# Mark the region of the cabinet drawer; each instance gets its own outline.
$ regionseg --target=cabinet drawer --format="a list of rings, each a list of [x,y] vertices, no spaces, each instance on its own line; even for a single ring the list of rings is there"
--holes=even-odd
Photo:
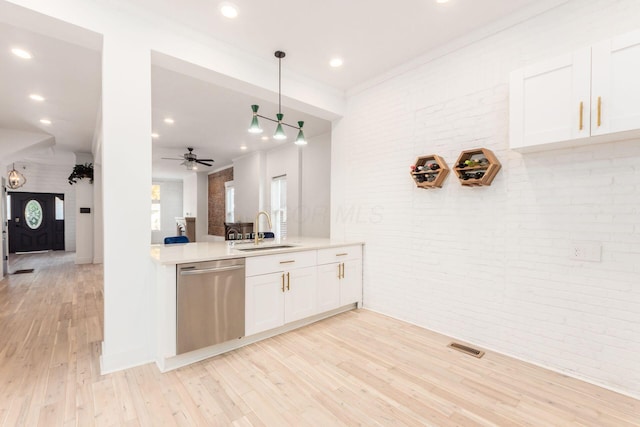
[[[301,252],[295,252],[261,256],[251,257],[247,257],[245,268],[246,276],[252,276],[272,273],[300,268],[315,266],[317,258],[316,251],[303,251]]]
[[[362,245],[352,245],[354,246],[336,247],[337,248],[319,249],[318,252],[318,256],[317,261],[319,265],[331,263],[345,261],[343,260],[362,259]]]

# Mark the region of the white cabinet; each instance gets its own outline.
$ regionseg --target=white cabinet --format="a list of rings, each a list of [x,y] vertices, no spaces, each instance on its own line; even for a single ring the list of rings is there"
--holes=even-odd
[[[525,151],[548,149],[629,138],[640,134],[640,85],[636,82],[640,71],[640,31],[614,38],[585,49],[515,71],[510,76],[510,148]]]
[[[595,45],[592,49],[592,88],[591,115],[596,118],[596,126],[592,126],[592,135],[598,135],[635,130],[640,128],[640,31],[617,37]]]
[[[299,252],[247,258],[246,262],[245,323],[245,332],[247,336],[278,327],[290,322],[317,314],[317,300],[316,251]]]
[[[352,303],[360,303],[362,299],[362,246],[356,245],[345,247],[322,249],[318,251],[318,272],[317,299],[319,312],[325,312]]]

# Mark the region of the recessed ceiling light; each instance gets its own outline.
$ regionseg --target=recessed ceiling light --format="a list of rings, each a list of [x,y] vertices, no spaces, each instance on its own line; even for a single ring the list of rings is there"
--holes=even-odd
[[[245,150],[247,150],[247,146],[246,145],[242,145],[241,144],[240,149],[244,151]]]
[[[238,15],[238,8],[234,5],[230,3],[226,2],[220,4],[220,11],[221,13],[224,17],[232,19],[237,17]]]
[[[160,135],[157,133],[153,133],[152,132],[151,137],[155,139],[159,138]]]
[[[29,52],[25,50],[18,48],[13,48],[11,51],[13,54],[21,58],[26,59],[30,59],[32,58],[32,54]]]
[[[40,123],[47,125],[48,125],[52,124],[51,120],[47,119],[40,119]]]
[[[267,136],[263,136],[262,135],[261,140],[265,141],[269,140],[269,137]]]
[[[334,57],[336,58],[332,58],[329,63],[331,67],[337,68],[343,65],[343,60],[340,58],[338,57]]]
[[[41,102],[45,100],[46,99],[42,96],[37,94],[33,94],[29,95],[29,98],[35,101],[37,101]]]
[[[168,117],[164,119],[164,122],[168,124],[173,124],[175,123],[174,119],[173,119],[169,117]]]

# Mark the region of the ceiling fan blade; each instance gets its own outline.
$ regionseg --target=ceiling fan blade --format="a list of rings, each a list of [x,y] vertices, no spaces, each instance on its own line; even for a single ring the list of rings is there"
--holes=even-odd
[[[200,160],[195,160],[195,162],[206,166],[211,166],[213,165],[205,162],[206,161]],[[212,160],[208,160],[212,162],[214,161]]]
[[[197,160],[199,161],[210,162],[214,162],[214,160],[212,159],[202,159],[198,158]]]
[[[163,157],[160,159],[175,160],[185,160],[182,158],[167,158]]]

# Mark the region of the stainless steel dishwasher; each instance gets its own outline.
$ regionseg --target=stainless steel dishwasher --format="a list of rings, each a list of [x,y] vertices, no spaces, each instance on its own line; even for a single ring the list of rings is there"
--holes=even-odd
[[[177,269],[177,355],[191,351],[245,336],[245,258],[232,259],[185,264],[178,264]]]

